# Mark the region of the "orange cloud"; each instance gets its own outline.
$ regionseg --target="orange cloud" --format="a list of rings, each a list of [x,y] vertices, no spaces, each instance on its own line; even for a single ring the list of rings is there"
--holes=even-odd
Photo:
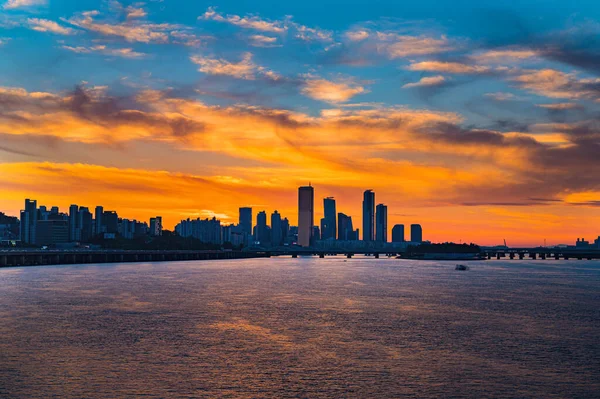
[[[425,61],[421,62],[411,63],[408,68],[409,70],[416,71],[443,72],[457,74],[474,74],[487,73],[491,70],[488,66],[471,65],[455,62],[429,61]]]
[[[27,21],[31,29],[42,32],[47,32],[64,35],[71,35],[77,32],[73,29],[64,27],[53,21],[48,20],[44,19],[33,18],[29,18]]]
[[[310,79],[306,81],[305,86],[302,90],[302,93],[314,99],[332,103],[346,102],[356,95],[366,92],[366,89],[360,85],[350,81],[344,82],[345,81],[335,82],[322,79]]]
[[[403,85],[402,88],[426,87],[431,86],[436,86],[441,84],[445,82],[446,80],[444,76],[440,75],[436,76],[430,77],[425,77],[421,78],[418,82],[410,83]]]

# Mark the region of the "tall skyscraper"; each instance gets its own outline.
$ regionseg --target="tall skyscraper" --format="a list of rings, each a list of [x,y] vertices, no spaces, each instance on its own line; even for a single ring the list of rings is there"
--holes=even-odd
[[[252,207],[239,207],[239,224],[243,233],[244,238],[244,242],[246,245],[249,244],[253,229],[252,218]]]
[[[163,230],[162,223],[162,218],[161,216],[157,216],[155,217],[150,219],[150,235],[153,236],[162,236],[162,228]]]
[[[79,220],[79,207],[73,203],[69,208],[69,241],[72,242],[78,241],[80,239]]]
[[[20,223],[21,241],[28,244],[36,244],[36,229],[38,218],[37,201],[33,200],[25,199],[25,209],[21,213]]]
[[[321,229],[321,239],[325,240],[328,239],[337,239],[336,206],[336,200],[332,197],[328,197],[324,199],[324,222]]]
[[[80,230],[79,237],[80,241],[88,242],[92,236],[93,220],[91,213],[87,207],[80,207],[78,214],[78,220],[77,222]]]
[[[102,216],[103,222],[103,228],[105,233],[109,233],[114,234],[118,233],[118,216],[117,212],[113,211],[104,211]],[[156,228],[156,223],[154,227]],[[152,231],[149,233],[152,234]]]
[[[290,234],[290,229],[289,220],[286,218],[284,218],[281,223],[282,225],[282,240],[284,244],[288,242],[288,238]]]
[[[358,239],[355,234],[351,217],[346,215],[343,213],[338,213],[338,239],[345,241],[352,241]]]
[[[383,204],[378,204],[376,208],[376,241],[381,242],[388,242],[387,232],[388,228],[387,227],[387,206]]]
[[[298,193],[298,245],[305,247],[309,247],[312,243],[313,230],[314,224],[314,189],[311,185],[300,187]]]
[[[267,223],[267,215],[265,211],[262,211],[257,214],[257,219],[255,231],[255,240],[263,244],[270,242],[269,231]]]
[[[375,237],[375,230],[374,226],[375,218],[375,193],[371,190],[367,190],[364,192],[363,207],[363,241],[373,241]]]
[[[392,230],[392,242],[397,243],[405,242],[405,228],[403,224],[395,224]]]
[[[104,211],[102,206],[96,206],[95,211],[95,221],[94,219],[95,228],[94,232],[96,235],[100,234],[104,232],[103,227],[103,213]]]
[[[271,242],[273,246],[278,246],[283,243],[282,228],[282,221],[281,216],[276,209],[271,216]]]
[[[422,233],[422,229],[421,225],[417,224],[412,224],[411,227],[411,242],[420,243],[422,243],[423,239]]]

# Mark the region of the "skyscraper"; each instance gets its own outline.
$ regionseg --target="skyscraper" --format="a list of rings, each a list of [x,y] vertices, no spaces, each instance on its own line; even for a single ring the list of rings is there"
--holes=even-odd
[[[392,242],[397,243],[405,242],[405,229],[403,224],[395,224],[392,230]]]
[[[270,242],[269,231],[267,224],[267,215],[265,211],[262,211],[257,214],[257,221],[255,231],[255,240],[263,244]]]
[[[324,221],[322,225],[321,232],[321,239],[325,240],[328,239],[337,239],[336,206],[336,200],[332,197],[328,197],[324,199]]]
[[[104,211],[102,206],[96,206],[95,211],[95,221],[94,219],[95,228],[94,232],[96,236],[97,235],[100,234],[104,232],[103,227],[103,213]]]
[[[375,215],[375,193],[371,190],[367,190],[364,192],[363,207],[363,241],[373,241],[375,237],[374,221]]]
[[[343,213],[338,213],[338,240],[349,241],[356,240],[355,232],[353,228],[352,217],[348,216]]]
[[[69,208],[69,241],[72,242],[78,241],[80,238],[79,224],[78,226],[79,218],[78,216],[79,212],[79,207],[73,203]]]
[[[420,243],[422,243],[423,240],[422,235],[422,229],[421,225],[417,224],[412,224],[411,227],[411,242]]]
[[[37,201],[33,200],[25,199],[25,209],[21,212],[20,225],[21,239],[23,243],[32,244],[36,244],[36,229],[38,218]]]
[[[282,225],[282,240],[284,244],[288,242],[288,238],[290,233],[290,229],[289,220],[286,218],[284,218],[281,223]]]
[[[155,217],[150,219],[150,235],[153,236],[162,236],[162,218],[161,216],[157,216]]]
[[[273,246],[278,246],[283,243],[282,230],[282,221],[281,216],[276,209],[271,216],[271,242]]]
[[[244,238],[244,244],[249,244],[252,233],[252,207],[239,207],[239,224],[241,228]]]
[[[309,247],[312,243],[313,230],[314,224],[314,189],[311,185],[300,187],[298,193],[298,245],[305,247]]]
[[[383,204],[378,204],[376,208],[376,241],[381,242],[387,242],[387,206]]]
[[[80,207],[78,214],[78,219],[77,223],[80,229],[79,238],[80,240],[85,242],[89,241],[92,236],[92,231],[93,221],[91,213],[87,207]]]

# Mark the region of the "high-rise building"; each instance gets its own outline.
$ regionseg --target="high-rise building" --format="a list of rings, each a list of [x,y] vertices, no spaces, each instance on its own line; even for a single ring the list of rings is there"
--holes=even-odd
[[[104,211],[102,206],[96,206],[95,211],[95,218],[94,222],[95,226],[94,234],[96,235],[101,234],[104,232],[103,227],[104,226],[103,219],[103,213]]]
[[[375,227],[374,223],[375,213],[375,193],[371,190],[367,190],[364,192],[363,207],[363,241],[373,241],[375,237]]]
[[[387,231],[387,206],[383,204],[378,204],[376,208],[376,241],[381,242],[388,242]]]
[[[150,219],[150,235],[153,236],[162,236],[162,228],[163,230],[162,223],[162,218],[161,216],[157,216],[155,217]]]
[[[46,246],[65,243],[69,242],[69,224],[67,220],[50,220],[38,220],[37,222],[36,235],[37,233],[36,244]]]
[[[281,216],[276,209],[271,216],[271,242],[273,246],[278,246],[283,243],[282,226],[282,221]]]
[[[421,225],[417,224],[412,224],[411,227],[411,242],[418,243],[422,243],[423,239],[422,233],[422,229]]]
[[[212,219],[207,219],[203,220],[199,218],[195,220],[183,220],[175,226],[175,232],[182,237],[193,237],[205,243],[219,245],[223,243],[222,238],[222,227],[219,220],[213,217]]]
[[[403,224],[395,224],[392,230],[392,242],[397,243],[405,242],[405,228]]]
[[[313,235],[313,241],[322,239],[321,238],[321,235],[319,226],[313,226],[313,232],[312,237]]]
[[[328,239],[337,239],[336,206],[336,200],[332,197],[328,197],[324,199],[324,215],[323,222],[321,228],[321,239],[325,240]]]
[[[105,233],[114,234],[118,233],[118,214],[114,211],[104,211],[102,215],[103,225],[103,232]]]
[[[249,244],[253,229],[252,228],[252,207],[239,207],[239,225],[244,235],[244,243]]]
[[[93,222],[92,214],[87,207],[80,207],[78,214],[78,219],[77,223],[79,227],[79,240],[86,242],[90,240],[92,236]]]
[[[310,185],[299,187],[298,194],[298,245],[305,247],[309,247],[313,242],[314,212],[314,188]]]
[[[21,218],[20,222],[21,240],[23,243],[30,244],[36,244],[36,230],[38,218],[37,201],[33,200],[25,199],[25,209],[20,213]]]
[[[267,223],[267,216],[266,211],[262,211],[257,214],[257,219],[255,231],[255,241],[259,242],[262,246],[270,241],[269,231]]]
[[[282,234],[283,244],[288,243],[288,241],[290,233],[290,229],[289,220],[286,218],[284,218],[281,223],[282,227]]]
[[[358,239],[354,230],[353,226],[352,217],[348,216],[343,213],[338,213],[338,239],[345,241],[353,241]]]
[[[69,208],[69,241],[71,242],[80,241],[80,227],[78,223],[79,221],[79,209],[78,205],[72,204]]]

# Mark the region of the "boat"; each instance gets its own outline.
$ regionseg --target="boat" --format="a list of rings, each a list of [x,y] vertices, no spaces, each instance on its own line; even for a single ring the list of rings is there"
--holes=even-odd
[[[469,267],[465,265],[461,264],[457,264],[455,268],[455,270],[459,270],[464,271],[469,270]]]

